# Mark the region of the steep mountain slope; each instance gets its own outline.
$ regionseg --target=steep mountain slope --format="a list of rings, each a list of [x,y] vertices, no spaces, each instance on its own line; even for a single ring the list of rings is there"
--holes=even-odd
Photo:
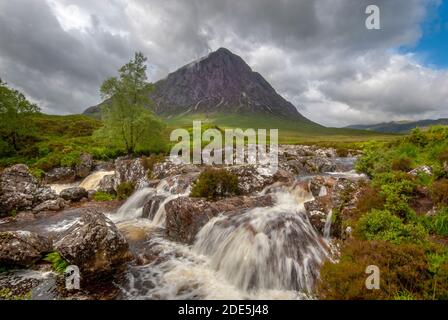
[[[422,128],[427,127],[433,125],[448,125],[448,119],[428,120],[412,121],[404,121],[396,122],[382,123],[370,125],[352,125],[345,128],[354,129],[365,130],[383,133],[409,133],[413,129],[418,127]]]
[[[155,83],[155,91],[150,95],[155,104],[155,113],[167,118],[195,114],[236,114],[268,116],[274,116],[312,125],[317,125],[300,114],[294,106],[278,94],[275,90],[259,73],[253,72],[243,59],[223,47],[201,59],[185,66],[170,74],[165,78]],[[99,106],[88,108],[84,113],[90,115],[99,112]]]

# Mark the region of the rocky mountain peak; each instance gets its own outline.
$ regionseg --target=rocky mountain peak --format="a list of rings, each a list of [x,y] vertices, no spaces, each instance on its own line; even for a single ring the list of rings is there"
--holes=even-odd
[[[165,78],[155,83],[155,91],[150,95],[155,105],[155,112],[160,115],[167,116],[175,116],[198,113],[215,114],[263,114],[299,120],[312,123],[297,111],[296,107],[279,95],[271,85],[258,73],[253,71],[249,65],[239,56],[224,48],[220,48],[206,56],[184,66],[169,75]],[[85,113],[91,113],[95,110],[91,108]]]

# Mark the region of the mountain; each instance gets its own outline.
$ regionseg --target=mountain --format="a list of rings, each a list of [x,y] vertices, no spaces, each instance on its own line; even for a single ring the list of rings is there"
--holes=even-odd
[[[247,65],[243,59],[222,47],[209,55],[187,65],[170,74],[165,78],[155,83],[155,89],[149,97],[155,102],[155,113],[166,118],[197,114],[205,114],[209,116],[215,114],[257,116],[273,116],[290,120],[294,120],[304,124],[317,125],[300,114],[294,105],[283,98],[275,90],[259,73],[255,72]],[[98,114],[100,110],[98,105],[85,110],[84,114],[89,115]]]
[[[413,129],[418,127],[422,128],[434,125],[448,125],[448,119],[440,119],[436,120],[426,119],[428,120],[412,121],[403,121],[383,123],[368,125],[350,125],[345,128],[352,129],[365,130],[378,132],[383,133],[409,133]]]

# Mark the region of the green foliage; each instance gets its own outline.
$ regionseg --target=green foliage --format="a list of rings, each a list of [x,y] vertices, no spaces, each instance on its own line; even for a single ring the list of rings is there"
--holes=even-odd
[[[358,223],[357,230],[364,239],[369,240],[376,240],[389,241],[398,244],[407,242],[420,243],[426,241],[427,237],[426,230],[420,224],[404,224],[400,218],[392,214],[386,210],[373,210],[359,219]]]
[[[127,199],[134,192],[135,186],[132,182],[123,182],[117,186],[117,198],[121,200]]]
[[[80,151],[70,151],[62,156],[60,160],[60,165],[64,167],[73,167],[80,163],[80,159],[81,153]]]
[[[102,110],[104,124],[103,128],[99,130],[98,137],[102,137],[116,142],[121,146],[123,146],[128,154],[150,150],[159,149],[164,149],[164,137],[162,134],[164,127],[163,123],[159,120],[146,108],[152,104],[148,97],[148,95],[154,87],[147,82],[146,67],[145,63],[147,60],[142,53],[136,53],[134,59],[119,69],[119,78],[114,77],[106,80],[101,87],[101,91],[102,97],[108,102],[103,105]]]
[[[409,219],[413,218],[415,214],[409,205],[409,202],[415,194],[416,184],[414,177],[401,172],[389,172],[387,173],[381,173],[376,175],[373,181],[373,187],[380,189],[380,194],[385,201],[384,204],[384,208],[392,213],[404,218]]]
[[[406,291],[400,291],[394,296],[394,300],[416,300],[415,298],[410,292]]]
[[[98,191],[94,194],[93,199],[95,201],[104,202],[108,201],[112,201],[116,199],[116,195],[115,195],[108,193],[100,191]]]
[[[0,157],[10,156],[16,154],[27,147],[27,140],[34,131],[34,128],[28,120],[29,116],[39,112],[39,108],[34,104],[30,103],[23,94],[16,90],[9,88],[6,83],[5,83],[0,80]]]
[[[30,290],[28,293],[22,294],[14,294],[12,290],[8,288],[1,288],[0,291],[0,300],[27,300],[31,299],[32,292]]]
[[[201,173],[196,181],[193,186],[190,197],[202,197],[206,198],[210,200],[215,200],[222,197],[225,197],[239,194],[238,183],[238,177],[224,169],[207,168]]]
[[[429,217],[425,217],[424,222],[423,222],[429,231],[434,234],[442,236],[448,236],[448,208],[443,208],[436,213],[436,215]]]
[[[58,273],[63,274],[65,270],[68,266],[68,262],[64,260],[58,252],[51,252],[46,255],[43,260],[51,263],[52,265],[53,270]]]

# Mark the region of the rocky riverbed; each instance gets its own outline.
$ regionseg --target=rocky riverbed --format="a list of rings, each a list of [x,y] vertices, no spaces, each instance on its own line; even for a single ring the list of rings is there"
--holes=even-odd
[[[355,202],[358,181],[366,178],[355,173],[353,168],[356,157],[338,158],[334,149],[309,146],[279,146],[279,170],[273,175],[261,165],[243,165],[225,168],[238,176],[241,195],[212,202],[205,199],[189,197],[191,186],[204,167],[200,166],[174,164],[167,159],[148,169],[143,159],[119,158],[112,162],[98,163],[86,155],[76,168],[58,168],[51,171],[40,181],[33,177],[25,165],[18,165],[5,169],[0,175],[0,211],[15,213],[0,220],[0,287],[16,296],[34,299],[299,299],[312,298],[314,285],[319,276],[319,267],[325,259],[333,259],[337,249],[337,239],[350,236],[350,228],[332,227],[334,208]],[[53,271],[50,264],[41,258],[54,251],[70,265],[76,265],[81,271],[81,290],[66,291],[64,276]],[[124,182],[132,183],[137,189],[126,201],[93,201],[93,195],[99,191],[113,193]]]

